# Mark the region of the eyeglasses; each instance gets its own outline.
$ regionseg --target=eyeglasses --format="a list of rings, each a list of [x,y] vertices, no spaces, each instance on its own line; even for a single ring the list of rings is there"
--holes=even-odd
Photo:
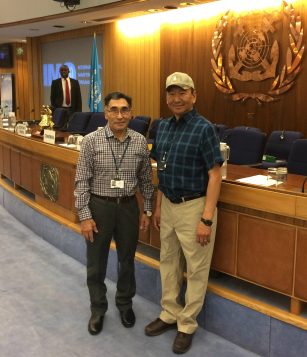
[[[126,107],[119,108],[115,107],[111,107],[108,111],[112,116],[118,116],[120,113],[122,116],[126,116],[130,114],[131,110],[130,108]]]

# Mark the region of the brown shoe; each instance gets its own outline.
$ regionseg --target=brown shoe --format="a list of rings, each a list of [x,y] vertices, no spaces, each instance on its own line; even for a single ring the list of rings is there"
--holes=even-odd
[[[152,322],[145,327],[145,334],[148,336],[157,336],[167,331],[167,330],[174,329],[177,327],[177,323],[172,323],[170,324],[163,321],[159,318],[158,318]]]
[[[189,334],[178,331],[178,332],[174,341],[173,346],[172,348],[174,353],[178,354],[182,354],[186,352],[190,349],[192,342],[192,341],[194,334]]]

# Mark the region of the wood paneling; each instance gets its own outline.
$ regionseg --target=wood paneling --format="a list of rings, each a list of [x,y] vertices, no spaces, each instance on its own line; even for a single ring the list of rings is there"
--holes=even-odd
[[[21,178],[20,171],[20,151],[15,149],[11,148],[11,178],[14,183],[18,185],[20,185],[20,176]]]
[[[278,223],[266,221],[258,218],[241,215],[239,217],[238,244],[238,252],[237,275],[242,278],[284,293],[291,295],[292,293],[294,266],[295,244],[296,228],[290,226]]]
[[[134,115],[146,115],[152,118],[156,118],[160,116],[160,84],[159,79],[160,79],[159,34],[134,38],[130,38],[123,35],[119,30],[116,23],[105,24],[103,42],[104,47],[103,60],[104,65],[103,69],[104,87],[105,93],[113,91],[123,91],[132,97]]]
[[[236,213],[221,209],[218,209],[218,217],[217,232],[216,234],[218,238],[215,242],[214,251],[211,265],[213,269],[233,275],[235,275],[236,271],[236,260],[237,242],[237,238],[238,214]]]
[[[199,111],[212,122],[225,124],[231,127],[239,125],[255,126],[261,128],[264,132],[269,133],[273,130],[301,130],[307,137],[307,123],[306,118],[307,102],[304,98],[307,90],[307,71],[304,65],[293,88],[282,96],[275,102],[259,105],[253,100],[248,100],[243,103],[233,101],[216,89],[212,75],[211,59],[212,55],[211,45],[212,35],[219,20],[223,13],[204,21],[195,22],[191,21],[183,24],[175,24],[164,25],[161,29],[161,61],[160,65],[161,75],[161,112],[162,116],[168,116],[169,112],[163,95],[166,76],[175,71],[181,71],[189,73],[195,81],[198,96],[196,106]],[[278,72],[285,62],[285,53],[289,45],[288,41],[289,35],[289,24],[284,21],[278,25],[280,32],[279,38],[280,48],[280,60],[278,66]],[[234,82],[238,89],[241,87],[242,91],[252,92],[256,89],[267,89],[274,79],[272,78],[263,82]],[[295,15],[300,14],[305,34],[307,23],[307,11],[306,4],[303,0],[294,2]],[[254,113],[254,119],[248,118],[248,113]],[[225,38],[224,45],[229,39]],[[303,62],[307,61],[305,56]]]
[[[307,229],[300,229],[298,230],[297,253],[295,273],[295,279],[294,294],[298,297],[307,300],[307,268],[306,263],[307,241]]]

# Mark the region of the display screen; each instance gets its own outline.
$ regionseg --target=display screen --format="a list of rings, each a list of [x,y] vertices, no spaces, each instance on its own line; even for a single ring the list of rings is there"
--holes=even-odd
[[[13,66],[12,59],[12,48],[10,44],[0,44],[0,68],[10,68]]]
[[[89,89],[91,53],[92,48],[93,36],[88,37],[84,37],[47,43],[42,45],[42,60],[43,66],[42,70],[43,86],[43,104],[50,105],[50,91],[52,80],[56,79],[60,77],[59,68],[64,64],[68,66],[70,70],[69,76],[78,80],[80,85],[82,98],[82,111],[89,111],[87,101]],[[102,36],[98,35],[96,39],[99,61],[100,64],[102,60]],[[100,72],[101,77],[102,85],[103,85],[102,73]],[[102,70],[102,66],[100,65],[100,70]]]

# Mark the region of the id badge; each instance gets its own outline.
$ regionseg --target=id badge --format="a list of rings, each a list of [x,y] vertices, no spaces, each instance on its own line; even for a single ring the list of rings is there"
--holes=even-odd
[[[123,189],[124,187],[124,180],[119,180],[113,179],[115,180],[111,180],[110,187],[110,188],[114,189],[116,188]]]
[[[157,170],[162,171],[166,169],[166,161],[162,160],[161,160],[157,162]]]
[[[162,160],[161,158],[158,162],[157,160],[157,170],[162,171],[166,169],[166,151],[163,155]]]

